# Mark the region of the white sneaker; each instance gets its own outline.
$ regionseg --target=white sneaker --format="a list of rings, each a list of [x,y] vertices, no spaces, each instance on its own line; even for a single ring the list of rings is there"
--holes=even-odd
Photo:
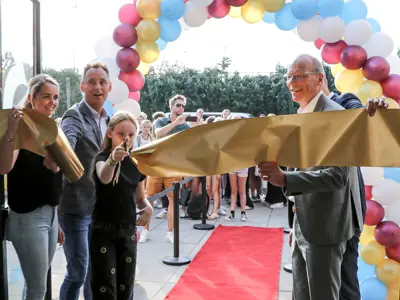
[[[251,210],[255,208],[253,207],[251,207],[246,205],[245,210]]]
[[[153,207],[158,209],[162,209],[163,207],[162,206],[162,202],[159,200],[155,200],[154,203]]]
[[[239,219],[243,222],[246,222],[247,221],[247,217],[246,214],[241,214],[241,218]]]
[[[283,208],[284,207],[284,203],[282,202],[278,203],[276,203],[269,206],[271,209]]]
[[[173,232],[167,232],[166,239],[169,243],[173,244],[174,242],[174,237]]]
[[[180,206],[180,214],[179,212],[180,218],[184,218],[188,217],[187,212],[187,211],[186,207],[182,206]]]
[[[156,216],[157,219],[162,219],[166,217],[168,212],[167,211],[166,209],[162,209]]]
[[[221,206],[219,210],[219,215],[224,216],[228,215],[227,214],[227,211],[225,207]]]
[[[147,242],[149,235],[149,231],[145,229],[141,232],[140,236],[139,243],[143,243]]]
[[[234,220],[235,217],[231,214],[230,215],[225,217],[226,222],[227,221],[231,221]]]

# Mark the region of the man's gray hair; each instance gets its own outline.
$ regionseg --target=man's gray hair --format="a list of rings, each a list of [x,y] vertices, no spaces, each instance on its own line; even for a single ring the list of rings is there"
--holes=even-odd
[[[323,74],[325,78],[325,74],[323,66],[320,60],[319,60],[313,56],[312,56],[308,54],[302,54],[298,56],[297,56],[295,60],[293,62],[289,67],[289,69],[293,67],[295,65],[301,62],[307,62],[312,64],[313,68],[313,70],[311,71]]]

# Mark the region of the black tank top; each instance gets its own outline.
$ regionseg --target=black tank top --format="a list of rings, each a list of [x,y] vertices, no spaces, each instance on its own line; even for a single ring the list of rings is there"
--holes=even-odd
[[[10,206],[11,210],[17,213],[29,213],[45,205],[57,206],[59,203],[59,199],[62,189],[62,172],[55,173],[47,168],[43,165],[44,158],[27,150],[21,149],[13,168],[7,175],[8,189],[8,205]]]

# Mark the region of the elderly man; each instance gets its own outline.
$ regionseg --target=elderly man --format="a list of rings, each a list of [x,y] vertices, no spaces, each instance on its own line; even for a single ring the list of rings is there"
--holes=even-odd
[[[295,196],[295,212],[293,228],[292,258],[293,268],[294,299],[299,300],[318,299],[331,300],[338,300],[341,286],[341,266],[347,243],[363,226],[357,169],[353,167],[320,167],[316,166],[308,169],[300,169],[283,172],[276,162],[261,162],[259,166],[262,177],[277,186],[283,187],[287,196]],[[287,78],[287,85],[294,101],[301,105],[297,113],[319,112],[337,110],[344,110],[341,106],[327,98],[322,91],[324,72],[322,65],[316,58],[308,55],[300,55],[289,68]]]

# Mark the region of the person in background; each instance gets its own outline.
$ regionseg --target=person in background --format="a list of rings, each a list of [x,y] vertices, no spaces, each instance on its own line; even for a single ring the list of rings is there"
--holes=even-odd
[[[227,120],[228,118],[231,114],[230,110],[228,109],[224,109],[222,112],[221,116],[223,120]]]
[[[203,117],[204,113],[203,109],[199,108],[196,112],[197,121],[195,122],[191,122],[191,127],[194,127],[204,124],[204,122]]]
[[[145,145],[151,143],[154,139],[151,134],[151,131],[152,125],[151,121],[146,119],[142,123],[141,129],[141,133],[137,135],[136,141],[137,143],[137,147],[140,147]]]
[[[143,121],[147,119],[147,114],[143,112],[141,112],[138,118],[137,118],[139,126],[139,133],[141,133],[142,123]]]
[[[24,149],[14,150],[14,144],[21,122],[24,118],[23,109],[13,108],[8,115],[8,124],[6,132],[0,142],[0,174],[7,174],[8,180],[8,204],[10,208],[6,226],[6,237],[12,242],[18,257],[25,282],[22,299],[29,300],[41,300],[45,297],[47,286],[47,275],[53,259],[58,241],[63,244],[63,232],[59,229],[57,209],[62,188],[62,174],[58,167],[48,154],[44,157]],[[28,86],[28,95],[23,104],[22,108],[30,108],[43,115],[50,118],[56,110],[59,98],[59,85],[55,79],[45,74],[39,74],[30,80]]]

